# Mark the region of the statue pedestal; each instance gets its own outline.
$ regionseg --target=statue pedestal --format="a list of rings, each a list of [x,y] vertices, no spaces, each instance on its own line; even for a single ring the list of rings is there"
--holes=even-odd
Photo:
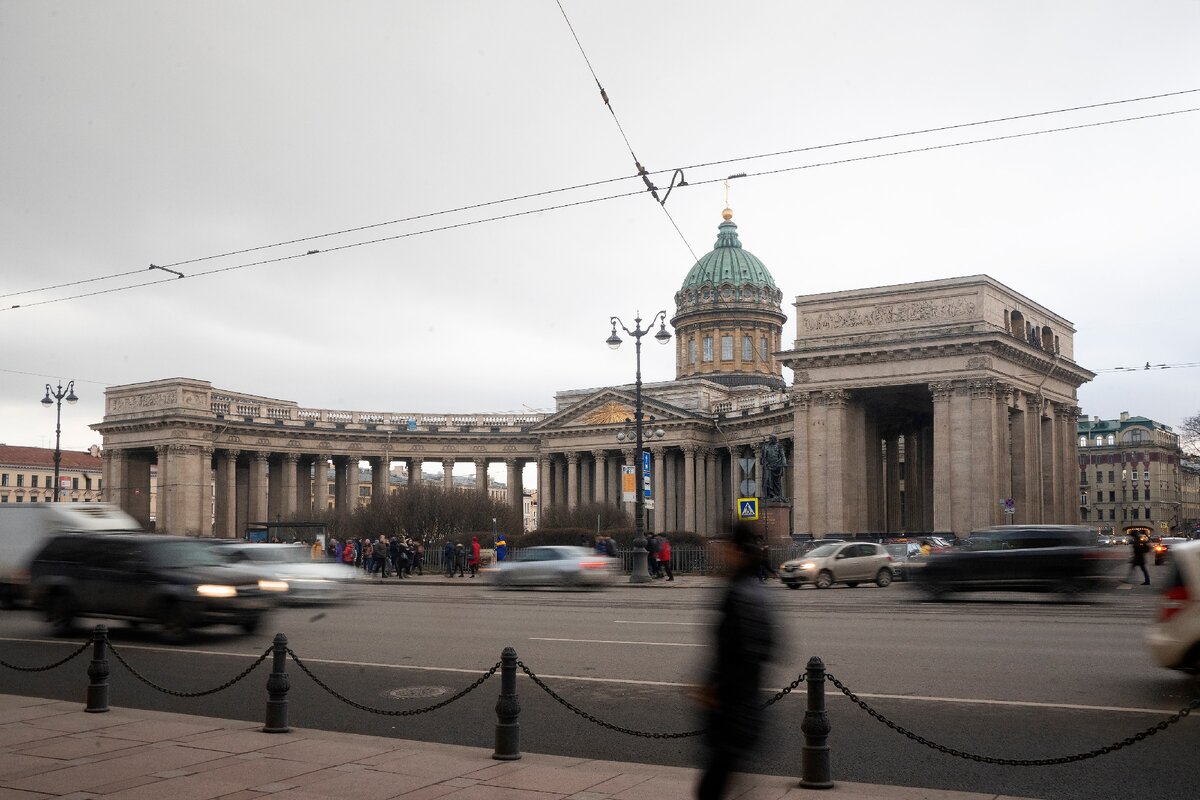
[[[768,543],[772,545],[786,545],[791,543],[792,521],[792,503],[787,501],[762,501],[764,533]]]

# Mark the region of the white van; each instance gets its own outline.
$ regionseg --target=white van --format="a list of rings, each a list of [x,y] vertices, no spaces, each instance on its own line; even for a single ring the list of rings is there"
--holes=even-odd
[[[135,519],[114,505],[99,503],[31,503],[27,504],[0,504],[0,604],[10,608],[25,597],[29,578],[29,563],[50,537],[57,534],[98,531],[125,532],[141,532],[141,528]]]

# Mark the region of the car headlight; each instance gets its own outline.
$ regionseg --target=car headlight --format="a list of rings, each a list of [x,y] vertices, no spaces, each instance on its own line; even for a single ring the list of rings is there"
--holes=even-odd
[[[196,587],[196,591],[200,596],[215,598],[225,598],[237,596],[237,590],[235,586],[229,585],[204,584]]]
[[[810,570],[815,568],[815,563],[811,562],[806,562],[801,564],[799,568],[802,570]]]
[[[289,589],[289,585],[286,581],[278,580],[260,579],[258,582],[258,587],[261,591],[272,592],[287,592]]]

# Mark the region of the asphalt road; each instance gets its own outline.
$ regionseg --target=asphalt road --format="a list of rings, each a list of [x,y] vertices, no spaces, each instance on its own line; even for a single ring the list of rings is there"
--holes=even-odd
[[[785,635],[770,685],[779,690],[801,674],[810,655],[821,656],[830,672],[879,713],[933,742],[958,750],[1005,759],[1043,759],[1092,751],[1152,728],[1189,703],[1197,687],[1191,679],[1153,667],[1141,644],[1142,629],[1156,608],[1153,587],[1111,590],[1088,603],[1067,603],[1033,595],[978,595],[964,602],[926,603],[908,586],[786,590],[776,584],[770,589]],[[148,678],[179,692],[215,687],[250,665],[279,630],[316,677],[357,703],[394,713],[416,710],[445,700],[490,669],[505,646],[515,647],[522,662],[571,703],[604,721],[642,731],[683,732],[702,726],[685,694],[704,669],[715,591],[684,578],[670,586],[620,587],[604,592],[494,591],[467,579],[420,585],[355,585],[352,603],[330,608],[281,609],[258,636],[242,636],[220,629],[201,632],[189,647],[162,647],[152,632],[113,625],[112,640],[128,663]],[[1055,798],[1176,798],[1193,795],[1200,780],[1198,721],[1188,718],[1118,752],[1062,766],[1002,766],[957,758],[905,738],[827,686],[834,779]],[[371,714],[337,700],[289,662],[291,725],[491,747],[499,677],[445,708],[421,715]],[[528,680],[520,680],[522,749],[529,751],[692,766],[703,757],[699,740],[642,738],[608,730],[573,714]],[[177,698],[146,687],[113,662],[111,704],[256,720],[264,718],[267,664],[224,692],[198,699]],[[749,770],[799,775],[804,687],[772,706],[765,748]],[[22,665],[47,663],[70,652],[72,641],[50,639],[32,611],[0,612],[0,659]],[[86,655],[50,673],[20,673],[0,668],[5,692],[82,700],[86,680]]]

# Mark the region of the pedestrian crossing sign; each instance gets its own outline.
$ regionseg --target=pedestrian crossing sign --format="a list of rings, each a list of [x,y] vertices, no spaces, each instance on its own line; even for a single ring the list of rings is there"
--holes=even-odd
[[[741,520],[755,520],[759,519],[759,513],[758,498],[738,498],[738,518]]]

